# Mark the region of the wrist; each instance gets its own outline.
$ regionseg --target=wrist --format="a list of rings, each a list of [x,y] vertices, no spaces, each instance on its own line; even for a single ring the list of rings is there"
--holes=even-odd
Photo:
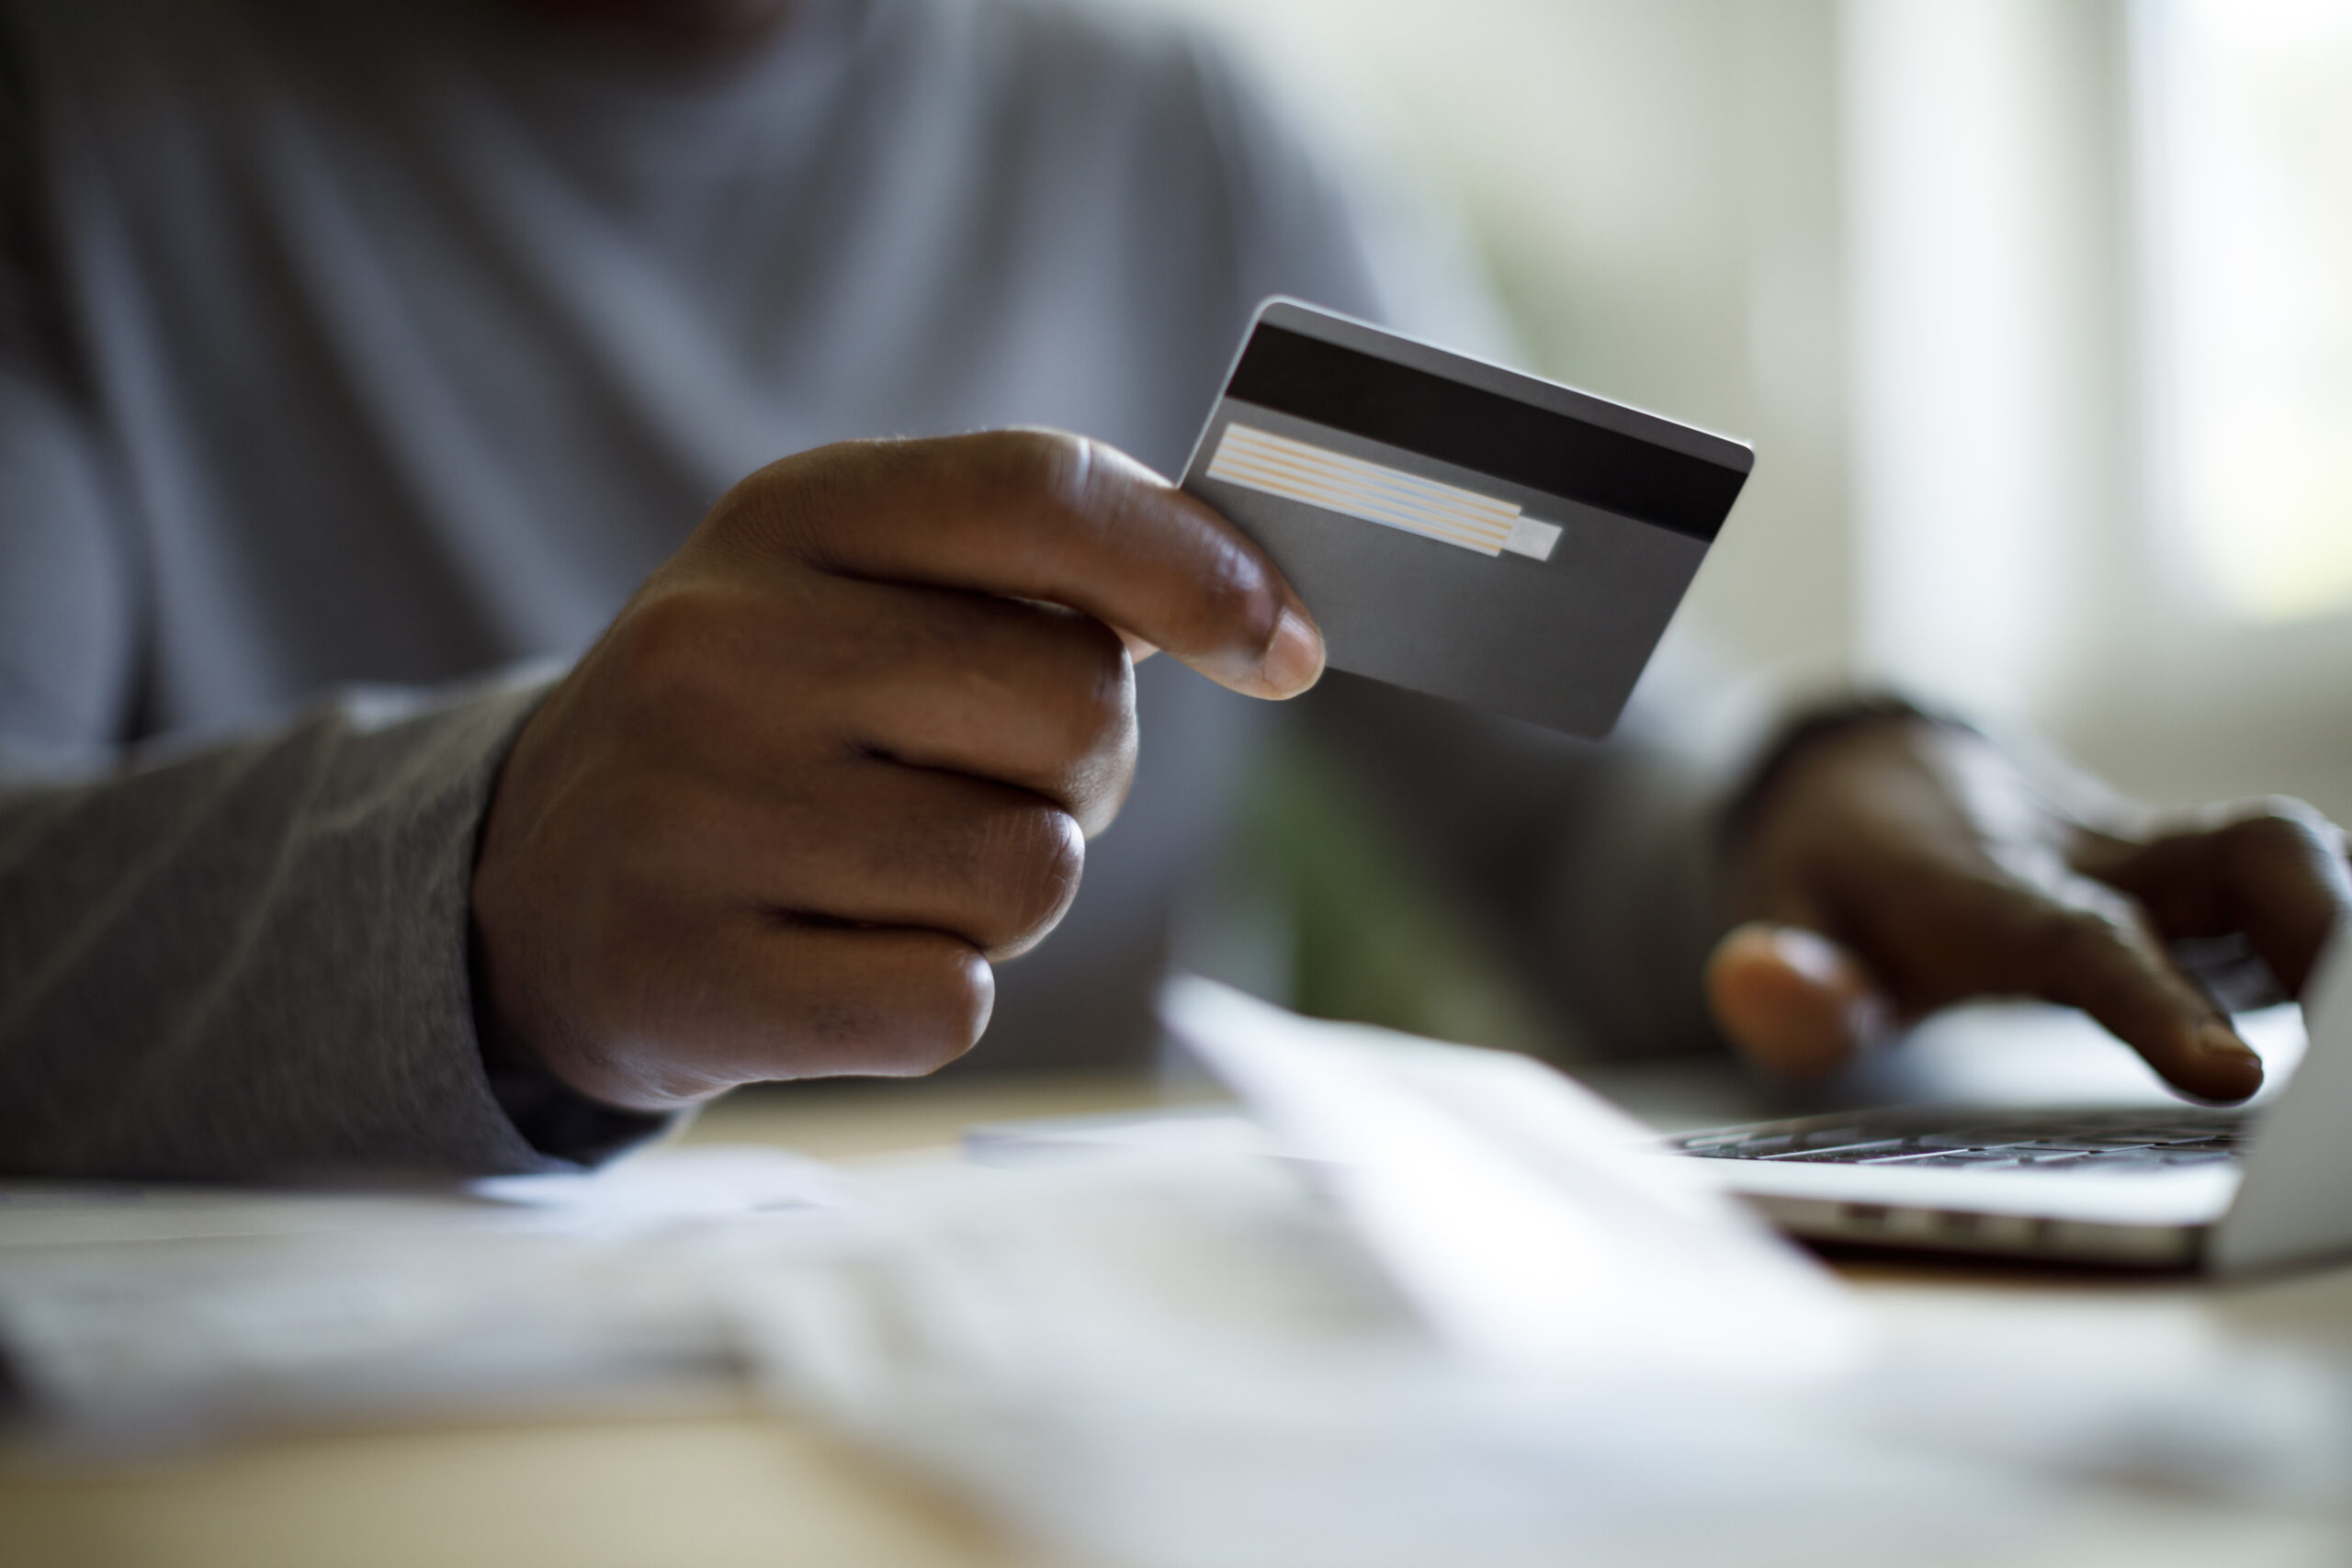
[[[1726,798],[1718,822],[1724,848],[1735,851],[1751,837],[1759,817],[1788,778],[1824,750],[1864,733],[1889,728],[1915,728],[1981,734],[1976,727],[1957,716],[1891,693],[1863,693],[1797,712],[1753,761],[1745,778]]]

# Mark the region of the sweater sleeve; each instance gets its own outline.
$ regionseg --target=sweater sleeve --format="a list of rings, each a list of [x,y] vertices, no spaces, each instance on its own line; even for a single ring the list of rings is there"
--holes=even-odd
[[[556,1169],[659,1131],[660,1121],[551,1105],[548,1085],[492,1085],[479,1052],[468,977],[469,886],[478,829],[496,769],[543,687],[508,682],[435,701],[348,695],[284,729],[74,783],[8,783],[0,799],[0,1166],[14,1172],[198,1179]],[[509,1110],[556,1131],[553,1152],[534,1145]]]
[[[278,729],[160,756],[125,753],[120,738],[136,731],[142,623],[138,556],[111,501],[103,460],[66,389],[20,357],[0,368],[0,1171],[57,1175],[224,1179],[286,1175],[521,1171],[602,1157],[659,1131],[665,1122],[592,1105],[552,1081],[484,1071],[469,979],[469,883],[476,840],[497,771],[545,678],[509,679],[452,694],[349,694]]]

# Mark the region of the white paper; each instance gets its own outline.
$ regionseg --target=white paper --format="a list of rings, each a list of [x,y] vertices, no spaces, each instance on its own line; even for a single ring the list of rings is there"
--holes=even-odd
[[[863,1221],[830,1258],[807,1253],[731,1280],[743,1340],[779,1400],[956,1489],[1058,1559],[1141,1568],[1446,1568],[1462,1563],[1778,1562],[1831,1564],[2199,1561],[2230,1534],[2177,1501],[2153,1524],[2149,1494],[2326,1507],[2351,1474],[2341,1382],[2293,1357],[2083,1357],[2079,1346],[1919,1325],[1890,1345],[1858,1334],[1846,1292],[1668,1167],[1627,1152],[1642,1131],[1531,1063],[1311,1022],[1189,985],[1171,996],[1170,1021],[1264,1123],[1279,1156],[1199,1114],[1169,1119],[1167,1135],[975,1139],[993,1166],[910,1169],[871,1185]]]
[[[1800,1379],[1854,1364],[1861,1353],[1861,1320],[1831,1276],[1724,1200],[1635,1151],[1646,1131],[1544,1065],[1513,1054],[1433,1044],[1376,1029],[1306,1021],[1201,978],[1171,981],[1162,999],[1163,1022],[1285,1141],[1329,1160],[1329,1182],[1368,1247],[1444,1339],[1463,1353],[1505,1369]]]
[[[91,1451],[169,1446],[255,1425],[624,1405],[734,1386],[741,1362],[709,1278],[739,1248],[767,1252],[843,1206],[850,1188],[839,1171],[774,1150],[712,1148],[658,1151],[593,1175],[501,1179],[440,1193],[323,1193],[101,1184],[0,1183],[0,1331],[14,1371],[54,1442]]]
[[[152,1445],[250,1425],[620,1406],[734,1388],[747,1368],[784,1404],[961,1493],[1057,1558],[1120,1568],[1445,1568],[1570,1562],[2051,1562],[2254,1561],[2224,1524],[2249,1500],[2317,1518],[2350,1488],[2343,1385],[2328,1370],[2285,1355],[2254,1357],[2158,1313],[2089,1312],[2071,1329],[1993,1333],[1980,1300],[1855,1334],[1848,1293],[1678,1175],[1627,1152],[1640,1131],[1545,1070],[1488,1054],[1329,1027],[1193,988],[1178,1021],[1245,1098],[1260,1134],[1208,1121],[1139,1146],[990,1165],[935,1159],[848,1173],[768,1151],[656,1150],[592,1177],[504,1180],[438,1196],[211,1193],[161,1189],[0,1187],[0,1330],[24,1382],[86,1443]],[[2168,1497],[2158,1530],[2135,1499]]]

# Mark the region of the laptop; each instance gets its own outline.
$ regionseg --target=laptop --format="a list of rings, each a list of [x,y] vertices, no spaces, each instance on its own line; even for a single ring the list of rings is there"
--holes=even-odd
[[[2306,1054],[2289,1088],[2256,1110],[2176,1106],[2049,1108],[1912,1106],[1716,1129],[1667,1139],[1669,1149],[1709,1163],[1720,1183],[1785,1230],[1815,1241],[2232,1274],[2352,1255],[2352,931],[2340,931],[2305,995]]]

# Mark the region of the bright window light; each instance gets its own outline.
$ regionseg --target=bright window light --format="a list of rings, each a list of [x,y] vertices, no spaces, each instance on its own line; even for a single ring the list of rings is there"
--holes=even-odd
[[[2145,161],[2155,400],[2153,442],[2161,502],[2175,525],[2176,558],[2203,597],[2246,621],[2278,623],[2352,609],[2352,0],[2146,0],[2136,9],[2143,47],[2142,147]]]

